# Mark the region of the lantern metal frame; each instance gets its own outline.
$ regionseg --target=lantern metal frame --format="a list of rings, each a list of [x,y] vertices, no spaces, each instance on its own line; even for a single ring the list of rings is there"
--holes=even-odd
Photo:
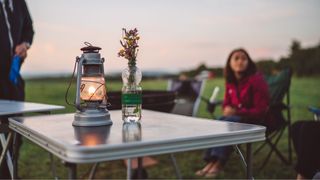
[[[85,107],[81,102],[81,98],[80,94],[81,88],[81,81],[82,77],[95,77],[102,76],[104,79],[104,69],[103,65],[104,61],[104,58],[101,58],[99,51],[102,48],[92,46],[90,43],[88,46],[80,49],[84,52],[79,59],[79,57],[76,58],[77,68],[77,78],[76,95],[76,99],[75,104],[77,111],[74,116],[75,118],[73,122],[73,126],[99,126],[112,125],[112,120],[111,122],[110,114],[107,108],[106,91],[104,97],[101,101],[89,100],[85,101]],[[97,68],[89,68],[91,67],[99,67],[99,72],[97,72]],[[105,84],[103,84],[103,88],[105,88]]]

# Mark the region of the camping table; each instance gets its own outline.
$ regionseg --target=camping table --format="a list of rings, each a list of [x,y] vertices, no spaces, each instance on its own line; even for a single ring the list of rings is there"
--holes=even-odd
[[[76,179],[76,164],[83,163],[94,163],[112,160],[127,159],[152,155],[193,150],[219,146],[232,145],[247,143],[247,174],[248,178],[252,178],[251,159],[251,143],[265,139],[265,127],[255,125],[216,121],[178,115],[147,110],[143,110],[141,123],[137,125],[136,123],[124,124],[121,118],[121,110],[110,111],[113,125],[109,126],[93,127],[75,127],[71,125],[74,118],[74,114],[67,114],[49,115],[30,117],[17,117],[9,119],[9,127],[12,129],[61,159],[68,164],[69,178]],[[127,177],[130,172],[130,166],[128,166]]]
[[[15,177],[16,169],[15,164],[17,163],[12,162],[12,159],[9,152],[8,151],[9,145],[12,140],[14,135],[13,132],[9,131],[8,126],[9,125],[5,122],[8,117],[10,117],[21,114],[26,113],[50,113],[50,111],[62,109],[65,107],[61,106],[43,104],[18,101],[2,100],[0,98],[0,138],[2,150],[0,158],[0,165],[5,161],[3,160],[7,159],[7,163],[12,177]],[[5,136],[4,132],[8,132],[7,139]]]

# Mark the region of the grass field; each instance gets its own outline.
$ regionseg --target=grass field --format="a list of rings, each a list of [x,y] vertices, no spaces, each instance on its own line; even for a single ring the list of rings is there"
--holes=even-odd
[[[320,106],[320,87],[319,78],[293,78],[291,88],[291,94],[292,116],[293,121],[302,120],[302,119],[309,120],[313,118],[312,114],[308,112],[307,107],[308,105]],[[74,112],[74,108],[66,105],[64,97],[68,82],[60,80],[28,80],[26,83],[26,101],[63,105],[67,108],[55,113]],[[19,176],[24,179],[27,178],[54,178],[51,174],[50,167],[49,153],[43,150],[24,138],[24,143],[21,149],[19,163]],[[258,172],[257,168],[265,157],[268,149],[263,149],[265,150],[254,156],[253,168],[255,178],[295,178],[295,174],[293,165],[287,166],[274,156],[272,156],[270,162],[262,171]],[[175,154],[184,179],[197,178],[193,173],[205,164],[202,160],[203,150],[197,150]],[[101,163],[95,178],[112,178],[119,179],[126,178],[126,169],[122,160]],[[159,164],[148,169],[149,178],[175,178],[175,174],[168,155],[153,156],[159,161]],[[245,178],[245,173],[238,156],[233,154],[226,165],[225,170],[217,178]],[[143,89],[154,90],[158,89],[165,90],[167,85],[167,80],[151,80],[142,82]],[[204,96],[210,97],[212,90],[216,86],[220,86],[223,91],[224,87],[224,81],[222,78],[208,81],[205,89]],[[57,166],[57,170],[59,177],[66,178],[67,174],[66,170],[59,159],[55,158],[55,163]],[[91,164],[86,164],[78,166],[78,177],[87,178],[87,171]],[[121,82],[107,82],[108,91],[115,91],[121,89]],[[281,151],[287,152],[287,133],[281,138],[280,147]],[[210,116],[205,110],[205,105],[203,102],[198,113],[199,117],[209,118]],[[74,98],[74,87],[72,87],[69,94],[70,101]],[[222,99],[224,92],[220,91],[219,98]],[[220,112],[220,109],[217,109],[217,116]],[[259,144],[258,142],[254,147]],[[294,155],[294,161],[296,160]]]

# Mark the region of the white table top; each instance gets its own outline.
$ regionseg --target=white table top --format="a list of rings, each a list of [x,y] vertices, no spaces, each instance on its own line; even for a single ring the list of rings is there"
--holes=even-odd
[[[18,101],[2,100],[0,98],[0,116],[5,116],[18,114],[25,113],[40,112],[44,112],[63,109],[65,108],[63,106],[59,106],[46,104],[35,103]]]
[[[240,144],[265,140],[265,127],[255,125],[225,122],[184,116],[158,112],[147,110],[143,110],[142,114],[143,116],[140,124],[123,124],[121,117],[121,110],[110,111],[113,126],[91,127],[73,127],[74,114],[46,115],[27,117],[18,117],[9,119],[9,127],[57,156],[65,161],[75,163],[87,163],[129,158],[152,155],[192,150],[218,146]]]

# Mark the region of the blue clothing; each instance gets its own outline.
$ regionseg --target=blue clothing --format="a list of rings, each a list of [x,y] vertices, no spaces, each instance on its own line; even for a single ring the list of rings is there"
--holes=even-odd
[[[206,151],[203,159],[208,163],[214,161],[219,160],[222,165],[224,165],[233,151],[233,147],[231,146],[223,146],[221,147],[216,147],[207,149]],[[243,119],[239,116],[224,116],[218,119],[222,121],[235,122],[241,122],[241,119]]]
[[[19,56],[15,55],[13,58],[11,65],[9,76],[9,80],[15,85],[19,84],[18,83],[18,79],[20,76],[21,59]]]

